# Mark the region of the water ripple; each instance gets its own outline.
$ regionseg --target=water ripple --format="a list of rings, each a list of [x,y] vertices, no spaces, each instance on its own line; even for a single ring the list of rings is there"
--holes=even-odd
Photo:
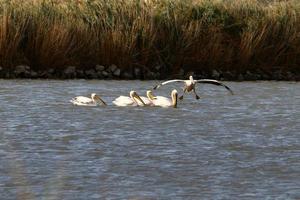
[[[291,82],[257,82],[227,83],[237,93],[233,97],[219,87],[203,85],[198,88],[201,99],[197,102],[192,95],[179,102],[177,109],[149,108],[116,108],[110,102],[119,95],[127,95],[132,88],[142,94],[156,82],[150,81],[88,81],[84,80],[68,81],[16,80],[0,80],[0,133],[0,192],[3,199],[17,199],[21,196],[25,199],[196,199],[300,199],[300,193],[300,145],[299,126],[300,116],[300,84]],[[109,103],[109,107],[73,107],[68,100],[78,95],[88,95],[93,92],[98,93]],[[167,86],[154,92],[158,95],[169,94],[173,86]]]

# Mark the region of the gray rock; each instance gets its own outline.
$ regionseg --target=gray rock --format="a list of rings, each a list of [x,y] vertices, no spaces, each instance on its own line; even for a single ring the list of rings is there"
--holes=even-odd
[[[85,78],[85,74],[83,70],[76,70],[76,77],[79,78]]]
[[[86,73],[87,78],[96,79],[97,78],[97,74],[95,70],[93,69],[87,69],[89,70],[85,70],[85,75]]]
[[[156,65],[155,68],[158,72],[162,67],[161,65]]]
[[[289,72],[287,72],[286,75],[287,80],[289,80],[294,81],[295,79],[295,75],[293,73]],[[1,71],[1,70],[0,69],[0,71]]]
[[[33,78],[37,78],[38,77],[38,73],[34,71],[31,71],[30,73],[30,77]]]
[[[106,71],[102,71],[102,75],[105,77],[108,77],[109,75],[110,74]]]
[[[5,73],[5,78],[16,78],[15,74],[11,73],[8,71]]]
[[[54,74],[55,72],[55,70],[54,69],[50,69],[46,72],[49,74]]]
[[[158,72],[154,74],[154,79],[161,79],[161,74]]]
[[[283,73],[280,71],[276,71],[272,74],[272,78],[275,80],[283,80],[284,78]]]
[[[225,80],[234,80],[235,75],[231,72],[230,71],[226,71],[223,73],[224,79]]]
[[[103,76],[101,71],[98,72],[96,72],[97,78],[99,79],[103,79],[105,77]]]
[[[178,71],[178,75],[182,78],[184,78],[184,76],[185,72],[183,68],[180,68],[179,73]]]
[[[121,70],[120,69],[116,69],[113,73],[114,76],[119,77],[120,77],[121,73]]]
[[[20,73],[25,72],[30,70],[30,67],[26,65],[18,65],[17,67],[16,65],[15,72],[18,73],[19,72]]]
[[[138,77],[138,79],[141,75],[141,69],[136,67],[135,69],[134,67],[134,73],[135,77]]]
[[[17,77],[22,77],[26,78],[30,77],[30,67],[26,65],[19,65],[18,67],[17,65],[14,72]]]
[[[128,79],[133,79],[133,75],[132,74],[128,72],[124,72],[122,76],[123,78]]]
[[[145,74],[145,78],[149,80],[154,79],[155,79],[155,73],[150,71],[147,71],[146,76]]]
[[[238,77],[238,81],[244,81],[244,76],[241,74],[239,74]]]
[[[212,72],[212,77],[215,79],[219,79],[221,74],[220,75],[220,71],[219,73],[218,71],[214,69]]]
[[[108,71],[113,72],[114,72],[119,68],[117,66],[113,64],[114,65],[112,65],[108,67]]]
[[[101,72],[106,69],[105,68],[105,67],[101,65],[96,65],[95,69],[96,69],[97,72]]]
[[[74,66],[69,66],[63,71],[64,75],[62,75],[66,78],[75,78],[76,76],[76,67]]]

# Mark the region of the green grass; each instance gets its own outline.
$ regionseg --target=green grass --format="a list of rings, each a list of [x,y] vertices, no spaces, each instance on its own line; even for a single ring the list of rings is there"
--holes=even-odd
[[[300,60],[300,2],[296,0],[276,1],[240,0],[143,0],[70,0],[66,1],[58,0],[30,0],[26,1],[18,0],[0,0],[0,66],[8,69],[20,64],[27,64],[36,70],[41,70],[51,68],[61,69],[69,65],[73,65],[83,68],[90,68],[97,64],[107,65],[115,64],[124,69],[137,66],[150,70],[157,65],[162,65],[172,73],[177,73],[180,68],[187,70],[202,71],[215,69],[241,71],[252,69],[261,69],[267,71],[271,71],[280,69],[288,71],[299,70]]]

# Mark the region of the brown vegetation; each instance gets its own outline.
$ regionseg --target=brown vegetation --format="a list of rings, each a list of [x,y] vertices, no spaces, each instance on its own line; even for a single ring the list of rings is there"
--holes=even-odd
[[[274,70],[299,71],[300,59],[300,3],[296,0],[283,1],[235,0],[157,0],[80,0],[74,1],[48,0],[0,0],[0,66],[8,69],[20,64],[27,64],[37,71],[50,68],[60,69],[70,65],[86,68],[99,64],[107,66],[115,63],[122,69],[127,69],[137,66],[149,71],[157,65],[163,66],[170,73],[177,74],[179,69],[198,71],[205,71],[214,69],[234,71],[259,70],[271,72]]]

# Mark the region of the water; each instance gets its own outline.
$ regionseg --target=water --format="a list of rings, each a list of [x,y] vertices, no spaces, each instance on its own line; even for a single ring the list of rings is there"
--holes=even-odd
[[[198,86],[197,91],[202,98],[198,101],[189,95],[179,104],[177,109],[151,107],[119,108],[112,105],[111,101],[121,94],[126,95],[131,88],[144,95],[145,91],[158,82],[152,81],[84,81],[0,80],[0,189],[1,199],[156,199],[300,199],[300,83],[288,82],[226,82],[237,93],[232,96],[221,87],[206,85]],[[111,106],[105,107],[76,107],[67,102],[73,97],[79,95],[88,95],[93,92],[100,94]],[[173,87],[180,89],[180,85],[167,85],[154,93],[167,96]]]

